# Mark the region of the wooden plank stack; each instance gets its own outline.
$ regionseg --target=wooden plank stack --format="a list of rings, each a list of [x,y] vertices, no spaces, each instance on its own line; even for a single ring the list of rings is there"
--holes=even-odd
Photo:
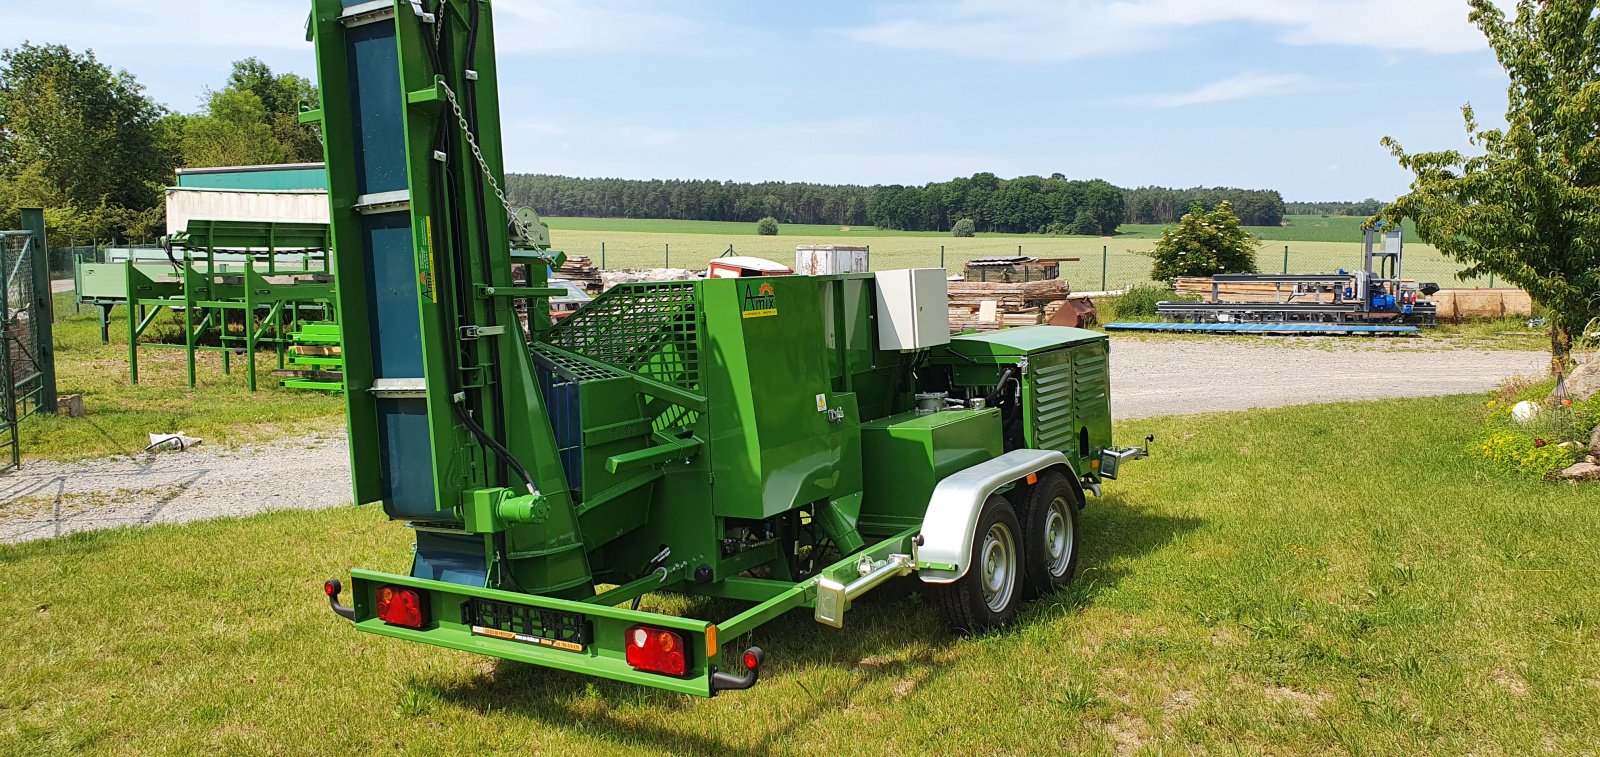
[[[1335,301],[1335,294],[1331,285],[1324,291],[1309,291],[1290,297],[1295,294],[1295,284],[1285,284],[1244,282],[1225,282],[1217,289],[1218,301],[1242,303],[1280,303],[1290,301],[1301,303],[1331,303]],[[1179,277],[1175,283],[1176,294],[1197,296],[1208,302],[1212,301],[1213,283],[1211,277]]]
[[[971,330],[991,330],[1012,326],[1035,325],[1043,322],[1058,309],[1071,293],[1067,282],[1061,278],[1011,283],[967,281],[953,281],[949,283],[949,302],[950,324],[953,333]]]
[[[592,264],[590,258],[583,256],[568,256],[561,267],[554,272],[553,277],[575,282],[591,295],[599,294],[604,288],[602,282],[600,270]]]

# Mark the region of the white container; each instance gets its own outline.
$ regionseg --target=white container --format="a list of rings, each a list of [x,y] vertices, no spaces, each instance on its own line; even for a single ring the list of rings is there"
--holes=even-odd
[[[875,276],[877,309],[877,324],[880,350],[913,350],[950,343],[948,282],[943,268],[921,268],[878,272]]]
[[[795,272],[800,275],[826,275],[846,273],[867,273],[870,269],[869,248],[861,246],[846,246],[828,245],[826,246],[797,246]]]
[[[186,230],[190,220],[256,221],[329,223],[328,194],[319,190],[280,190],[272,191],[174,187],[167,189],[166,209],[168,234]]]

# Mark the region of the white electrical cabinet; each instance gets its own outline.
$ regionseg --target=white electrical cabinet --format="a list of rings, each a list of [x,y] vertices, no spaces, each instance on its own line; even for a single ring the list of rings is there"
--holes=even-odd
[[[947,344],[950,339],[947,273],[941,267],[877,272],[875,276],[879,348],[887,350],[912,350]]]

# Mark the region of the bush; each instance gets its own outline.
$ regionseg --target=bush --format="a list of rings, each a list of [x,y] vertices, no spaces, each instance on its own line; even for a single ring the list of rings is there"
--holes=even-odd
[[[1223,201],[1209,213],[1196,202],[1178,224],[1167,228],[1148,255],[1154,259],[1151,278],[1158,281],[1174,282],[1179,277],[1205,277],[1223,273],[1256,273],[1255,253],[1260,241],[1242,227],[1229,202]]]
[[[1144,318],[1154,318],[1158,315],[1157,304],[1162,301],[1187,301],[1195,298],[1188,295],[1178,295],[1170,288],[1153,284],[1141,284],[1128,288],[1123,295],[1108,299],[1106,304],[1110,312],[1110,316],[1118,320],[1124,320]]]
[[[952,228],[952,235],[955,237],[975,237],[976,230],[975,223],[970,219],[964,218],[957,221]]]
[[[769,236],[774,236],[778,235],[778,221],[774,218],[769,216],[761,219],[757,222],[757,231],[758,235]]]

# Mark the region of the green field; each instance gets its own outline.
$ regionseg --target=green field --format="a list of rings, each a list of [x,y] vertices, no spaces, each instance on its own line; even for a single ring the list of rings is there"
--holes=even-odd
[[[571,254],[588,256],[598,265],[602,260],[609,269],[663,267],[701,268],[732,246],[735,252],[792,264],[795,246],[805,244],[859,244],[871,247],[874,269],[941,266],[956,269],[974,257],[1023,254],[1049,258],[1079,258],[1064,265],[1063,274],[1077,291],[1091,291],[1147,282],[1151,261],[1137,252],[1151,250],[1161,226],[1124,226],[1128,233],[1113,237],[980,234],[973,238],[955,238],[943,233],[889,232],[868,227],[784,226],[776,237],[755,235],[754,224],[738,223],[626,219],[551,218],[553,246]],[[1258,253],[1258,266],[1267,273],[1284,271],[1284,246],[1289,248],[1288,270],[1296,272],[1330,272],[1361,267],[1360,218],[1291,217],[1288,227],[1251,229],[1264,235],[1274,232],[1294,240],[1269,239]],[[1433,246],[1412,242],[1406,246],[1406,277],[1451,286],[1487,286],[1487,281],[1456,282],[1459,265],[1443,258]]]
[[[1304,407],[1119,424],[1122,439],[1157,433],[1156,456],[1133,467],[1085,512],[1080,575],[1074,587],[1029,607],[1010,630],[952,640],[916,593],[889,591],[862,600],[843,631],[821,627],[801,611],[727,647],[758,643],[769,652],[762,682],[752,690],[699,700],[357,633],[327,610],[319,583],[354,566],[404,569],[411,534],[367,507],[78,535],[0,550],[0,754],[110,753],[319,754],[392,752],[615,754],[1093,753],[1456,754],[1582,753],[1600,742],[1600,601],[1593,584],[1600,520],[1592,489],[1493,477],[1462,455],[1482,424],[1481,396]],[[738,606],[703,602],[696,608],[722,618]],[[654,598],[646,606],[680,608],[681,600]]]

